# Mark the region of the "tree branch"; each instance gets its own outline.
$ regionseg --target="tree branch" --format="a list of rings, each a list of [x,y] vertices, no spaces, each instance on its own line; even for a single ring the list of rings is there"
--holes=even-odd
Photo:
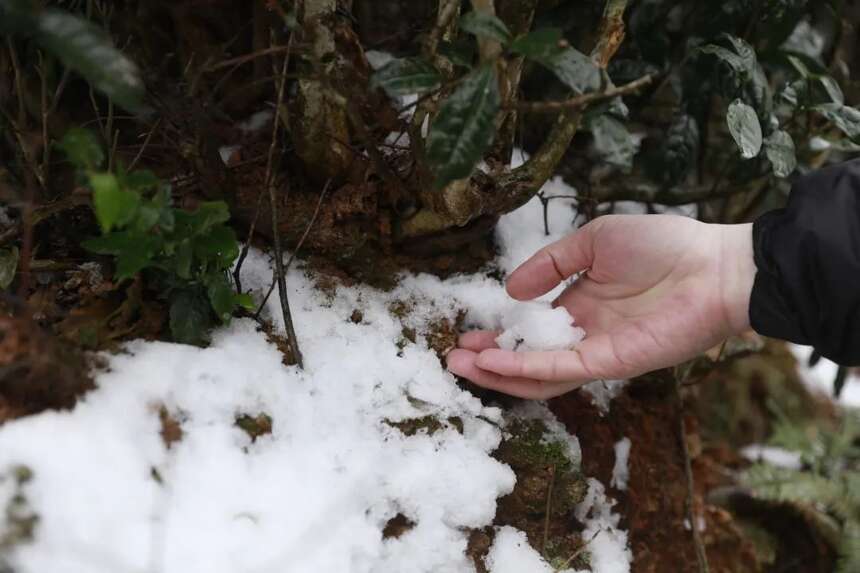
[[[559,113],[563,111],[578,110],[593,104],[600,103],[621,96],[632,94],[651,84],[654,80],[654,75],[649,74],[638,79],[618,87],[614,87],[601,91],[591,92],[565,100],[540,102],[518,102],[507,105],[506,107],[529,113]]]

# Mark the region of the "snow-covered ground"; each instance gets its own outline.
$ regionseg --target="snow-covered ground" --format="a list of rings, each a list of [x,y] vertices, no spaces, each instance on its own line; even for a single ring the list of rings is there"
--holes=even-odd
[[[497,499],[513,489],[514,472],[490,456],[502,437],[503,413],[459,388],[420,334],[429,320],[453,319],[459,309],[468,309],[468,325],[496,328],[512,304],[498,282],[480,274],[442,281],[432,276],[405,276],[396,290],[385,292],[359,286],[323,293],[305,271],[296,267],[288,275],[291,303],[307,369],[283,366],[282,356],[250,320],[237,320],[216,332],[209,348],[143,341],[128,344],[122,353],[107,357],[108,368],[96,375],[97,387],[68,412],[47,412],[0,425],[0,493],[8,488],[12,467],[27,466],[34,476],[22,489],[28,506],[39,517],[32,542],[19,544],[4,556],[17,573],[360,572],[465,572],[475,570],[465,553],[468,531],[493,523]],[[507,272],[541,246],[571,230],[573,213],[566,199],[551,202],[550,237],[544,237],[541,204],[535,200],[500,221],[500,266]],[[585,524],[594,573],[629,572],[631,553],[603,485],[591,479],[588,497],[577,512]],[[489,557],[492,573],[552,570],[515,529],[501,529]],[[429,415],[441,420],[459,417],[463,433],[453,424],[435,432],[406,436],[390,423]],[[270,260],[261,252],[252,252],[243,268],[243,283],[261,292],[271,279]],[[273,431],[254,440],[235,424],[238,415],[269,415]],[[168,447],[161,435],[161,411],[180,423],[182,437]],[[383,527],[398,513],[416,525],[398,537],[383,539]],[[599,383],[594,395],[603,404],[620,385]],[[268,315],[281,330],[276,293],[268,303]],[[404,320],[419,333],[416,343],[403,343]],[[405,318],[392,311],[392,305],[405,302],[412,308]],[[555,180],[547,184],[546,192],[570,192]],[[8,518],[0,507],[0,540]],[[572,456],[579,451],[570,437]]]

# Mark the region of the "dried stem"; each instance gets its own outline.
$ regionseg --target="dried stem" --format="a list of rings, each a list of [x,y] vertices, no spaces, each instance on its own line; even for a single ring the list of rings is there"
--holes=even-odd
[[[299,368],[303,368],[303,358],[299,346],[289,305],[280,234],[278,230],[278,201],[274,184],[273,167],[273,160],[277,143],[280,118],[286,80],[286,75],[291,53],[287,51],[284,58],[277,94],[277,98],[270,146],[268,152],[265,179],[265,183],[268,193],[271,211],[276,273],[283,319],[289,346],[294,359]],[[288,43],[288,47],[292,40],[292,34]]]

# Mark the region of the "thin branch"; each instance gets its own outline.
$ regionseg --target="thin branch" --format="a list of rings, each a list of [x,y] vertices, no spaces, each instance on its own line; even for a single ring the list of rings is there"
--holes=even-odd
[[[324,186],[317,203],[315,210],[309,223],[287,262],[284,268],[286,273],[291,267],[297,254],[303,245],[317,219],[322,204],[332,179],[329,179]],[[255,314],[255,319],[259,317],[268,300],[273,292],[277,281],[273,281],[268,291]]]
[[[636,92],[651,84],[654,80],[654,75],[650,74],[623,85],[600,91],[591,92],[565,100],[541,102],[517,102],[504,106],[509,109],[514,109],[527,113],[546,113],[555,114],[567,110],[578,110],[592,104],[599,103],[621,96],[628,95]]]
[[[277,144],[280,117],[286,81],[286,75],[291,53],[287,51],[284,58],[277,96],[270,146],[268,152],[265,179],[265,184],[268,191],[271,211],[273,236],[273,243],[275,254],[275,262],[282,314],[289,346],[297,365],[303,369],[303,359],[298,342],[289,305],[280,233],[278,227],[278,202],[274,183],[273,170],[273,162],[274,154]],[[291,35],[287,45],[290,46],[292,41]]]
[[[550,468],[550,477],[548,485],[545,511],[544,526],[541,553],[545,555],[548,542],[549,532],[550,516],[552,505],[552,495],[556,474],[556,468],[554,464]]]
[[[706,550],[700,533],[696,517],[694,499],[695,491],[691,460],[686,437],[686,425],[684,415],[684,405],[682,391],[683,381],[682,376],[676,375],[675,380],[675,389],[677,397],[679,410],[679,438],[681,443],[687,492],[685,502],[686,514],[691,526],[692,536],[698,563],[699,573],[710,573]]]
[[[162,121],[162,117],[158,117],[158,118],[149,131],[138,152],[130,164],[128,170],[129,172],[133,171],[136,165],[141,158],[151,139],[154,134],[160,126]]]

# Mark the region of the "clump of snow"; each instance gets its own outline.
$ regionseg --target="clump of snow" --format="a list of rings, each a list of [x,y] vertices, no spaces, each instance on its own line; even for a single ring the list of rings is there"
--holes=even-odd
[[[541,350],[548,351],[573,349],[585,336],[585,330],[573,325],[574,320],[563,306],[552,308],[550,304],[541,302],[518,303],[511,311],[503,316],[501,322],[504,330],[495,340],[500,348],[508,350]]]
[[[553,569],[529,543],[525,533],[510,526],[505,526],[497,529],[493,545],[485,559],[485,563],[490,573],[555,573]]]
[[[627,380],[598,380],[589,383],[583,386],[581,389],[591,395],[593,404],[599,409],[600,413],[604,416],[609,413],[611,400],[619,395],[627,384]]]
[[[631,446],[631,442],[629,438],[625,437],[614,444],[615,460],[610,485],[622,491],[626,490],[629,478],[629,455]]]
[[[741,455],[749,461],[758,462],[764,462],[774,466],[788,469],[797,470],[801,469],[802,465],[801,454],[796,452],[777,447],[758,444],[753,444],[745,447],[740,450]]]
[[[588,478],[589,488],[585,498],[575,511],[577,519],[586,525],[581,537],[588,543],[588,550],[591,557],[590,562],[593,573],[629,573],[632,560],[632,552],[628,546],[628,538],[627,533],[619,528],[620,516],[612,511],[615,501],[605,495],[605,488],[599,481],[593,478]]]

